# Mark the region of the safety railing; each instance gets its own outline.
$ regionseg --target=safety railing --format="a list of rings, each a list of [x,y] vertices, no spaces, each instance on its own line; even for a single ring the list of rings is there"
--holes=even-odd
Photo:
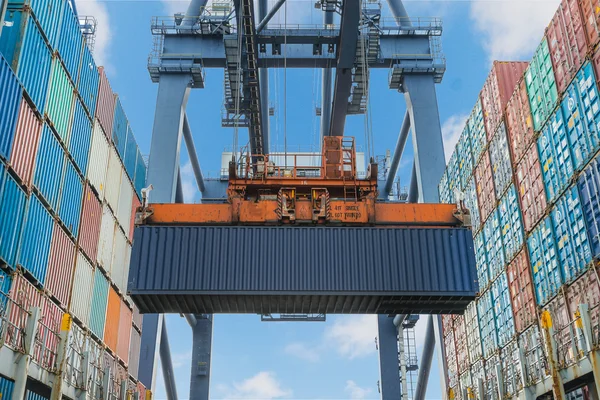
[[[380,28],[383,34],[421,35],[429,35],[440,36],[442,33],[443,23],[441,18],[433,17],[384,17],[380,19]]]
[[[60,334],[57,330],[57,326],[52,326],[50,321],[46,318],[42,317],[38,322],[38,329],[35,337],[33,355],[32,359],[41,367],[51,372],[55,372],[57,368],[58,349],[60,341]]]
[[[563,326],[554,326],[554,340],[556,344],[557,356],[558,358],[557,363],[559,368],[565,368],[574,364],[576,364],[583,355],[582,349],[580,346],[581,342],[580,339],[583,339],[583,333],[581,329],[577,329],[576,324],[581,324],[580,319],[576,319]]]
[[[5,345],[14,350],[21,353],[25,353],[25,328],[27,320],[32,314],[17,302],[16,302],[5,293],[0,291],[2,309],[0,312],[1,330],[0,345]]]
[[[85,335],[82,331],[73,329],[69,334],[70,338],[67,348],[66,359],[66,364],[64,378],[65,382],[78,389],[84,389],[86,386],[86,382],[84,382],[83,369],[83,365],[85,361],[84,356],[87,337]]]
[[[525,382],[523,382],[524,386],[530,386],[535,384],[543,379],[548,375],[548,366],[543,339],[540,331],[536,330],[533,334],[530,333],[525,339],[525,343],[521,343],[524,352],[525,364]]]

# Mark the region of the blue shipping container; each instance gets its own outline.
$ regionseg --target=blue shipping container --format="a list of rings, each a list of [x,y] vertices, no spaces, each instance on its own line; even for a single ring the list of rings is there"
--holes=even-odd
[[[15,269],[16,259],[23,219],[25,211],[27,196],[5,168],[0,163],[0,257],[11,269]]]
[[[125,170],[133,183],[135,178],[136,164],[136,159],[138,151],[138,147],[132,130],[130,126],[128,126],[127,135],[125,154],[124,162]]]
[[[469,134],[468,124],[466,124],[456,147],[458,167],[460,182],[460,188],[463,192],[469,181],[469,179],[473,172],[473,162],[472,157],[470,133]]]
[[[64,0],[8,0],[9,9],[21,8],[27,6],[31,8],[36,19],[39,23],[46,38],[53,49],[56,48],[56,44],[58,39],[59,29],[61,25]]]
[[[36,165],[34,177],[34,186],[38,189],[45,200],[49,203],[53,210],[57,210],[58,206],[60,185],[66,156],[60,144],[49,126],[44,123],[36,161]]]
[[[486,288],[490,282],[486,252],[485,240],[483,231],[474,237],[474,242],[476,262],[477,273],[478,277],[479,285],[482,290]]]
[[[474,233],[478,232],[481,224],[479,209],[478,201],[474,177],[471,177],[465,189],[465,200],[464,198],[465,205],[469,211],[471,216],[471,220],[472,230]]]
[[[69,0],[64,3],[64,13],[58,43],[58,49],[59,55],[65,66],[67,72],[74,84],[78,82],[79,76],[79,71],[83,47],[83,38],[80,27],[78,17],[74,14]]]
[[[527,241],[529,252],[537,304],[542,306],[549,302],[558,292],[562,284],[559,257],[557,253],[551,218],[548,216],[542,220],[538,226],[532,231]]]
[[[87,176],[87,169],[92,136],[92,124],[79,98],[76,97],[75,106],[70,135],[69,152],[75,161],[76,164],[83,176]]]
[[[477,306],[480,334],[483,349],[484,357],[487,358],[494,354],[498,347],[498,341],[497,330],[495,324],[493,301],[492,300],[491,291],[487,290],[481,296],[477,301]]]
[[[487,260],[489,275],[490,280],[494,280],[503,270],[505,265],[505,259],[504,248],[502,238],[500,221],[498,209],[495,209],[490,215],[490,216],[484,225],[483,231],[485,239],[486,258]]]
[[[587,234],[585,219],[583,214],[578,192],[576,185],[568,189],[563,196],[560,197],[551,213],[556,242],[562,273],[564,283],[569,283],[574,280],[583,273],[592,260],[592,256]]]
[[[502,121],[490,143],[490,157],[495,188],[497,199],[499,199],[512,182],[512,169],[511,165],[510,152],[508,144],[507,134],[504,121]]]
[[[52,55],[35,22],[28,12],[18,11],[7,11],[5,19],[11,26],[4,25],[0,39],[0,50],[13,69],[40,114],[42,114],[45,107],[47,92],[49,84],[52,61]]]
[[[65,166],[64,179],[61,188],[61,199],[58,214],[61,220],[74,237],[78,237],[79,224],[82,204],[83,192],[83,183],[73,164],[67,159]]]
[[[52,236],[54,224],[54,220],[42,203],[34,193],[29,198],[18,260],[18,264],[26,270],[38,281],[42,284],[44,284],[47,269]]]
[[[12,277],[6,272],[0,269],[0,302],[3,306],[7,305],[9,295],[12,284]],[[1,394],[2,382],[0,378],[0,392]]]
[[[512,307],[511,304],[511,298],[506,273],[504,271],[492,284],[491,288],[492,300],[494,307],[495,324],[497,329],[498,341],[499,346],[503,347],[511,341],[515,334],[515,330]]]
[[[128,125],[127,117],[124,111],[119,97],[116,97],[116,101],[114,113],[114,117],[112,137],[113,142],[122,160],[124,159],[125,155],[126,140]]]
[[[596,157],[582,173],[579,177],[578,184],[582,207],[588,231],[592,254],[596,258],[600,257],[600,158]]]
[[[27,390],[25,400],[49,400],[49,397],[43,395],[38,393],[36,393],[30,390]]]
[[[146,187],[146,180],[147,168],[146,163],[139,148],[138,149],[136,160],[135,185],[135,189],[139,198],[141,199],[141,190]]]
[[[90,116],[94,118],[98,96],[99,84],[100,79],[96,64],[91,52],[88,46],[84,43],[79,81],[77,85],[77,89]]]
[[[558,197],[567,187],[574,173],[566,130],[562,114],[559,108],[551,117],[549,121],[544,127],[540,136],[537,141],[540,162],[542,169],[542,173],[547,199],[549,203],[553,203]]]
[[[521,212],[519,206],[519,201],[514,184],[511,184],[508,190],[500,202],[499,209],[502,236],[507,264],[517,255],[523,244],[524,238],[524,232],[522,222]]]
[[[473,164],[475,168],[487,144],[487,139],[483,116],[483,112],[480,98],[479,97],[467,122],[470,134],[472,154],[474,163]]]
[[[21,87],[15,75],[6,60],[0,54],[0,93],[2,94],[0,97],[0,157],[9,161],[15,133],[20,103],[22,98]]]
[[[586,61],[565,93],[561,106],[566,124],[573,160],[573,165],[576,170],[581,170],[600,146],[600,135],[599,131],[600,123],[600,102],[596,80],[591,63]]]
[[[2,399],[6,399],[7,400],[12,398],[12,394],[14,386],[14,381],[8,379],[4,377],[0,376],[0,392],[2,395]]]
[[[92,297],[90,315],[90,329],[98,338],[103,339],[108,299],[109,283],[102,273],[99,268],[95,268],[94,287]]]

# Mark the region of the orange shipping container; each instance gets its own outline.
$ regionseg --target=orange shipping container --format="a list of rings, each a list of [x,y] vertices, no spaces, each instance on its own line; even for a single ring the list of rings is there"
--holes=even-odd
[[[125,303],[121,299],[120,312],[118,335],[117,348],[116,352],[118,357],[126,364],[128,364],[129,355],[130,337],[130,333],[132,325],[132,312]]]
[[[16,130],[10,160],[11,166],[19,177],[24,185],[30,189],[37,151],[42,125],[42,123],[26,100],[22,97],[18,118]]]
[[[117,350],[118,336],[120,315],[121,301],[116,291],[111,287],[109,290],[107,311],[105,328],[104,335],[104,343],[114,352]]]

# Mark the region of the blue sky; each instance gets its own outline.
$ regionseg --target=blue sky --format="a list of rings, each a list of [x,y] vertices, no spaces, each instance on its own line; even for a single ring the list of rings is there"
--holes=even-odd
[[[377,333],[374,316],[329,316],[326,323],[262,323],[256,315],[219,315],[215,317],[211,390],[211,399],[378,399],[377,385],[379,370],[374,340]],[[490,69],[492,60],[528,60],[558,4],[558,0],[510,0],[438,1],[404,1],[410,16],[440,16],[444,22],[443,48],[448,68],[443,82],[437,89],[442,128],[448,156],[452,149]],[[149,26],[152,16],[163,16],[187,9],[187,2],[168,1],[77,0],[80,15],[95,15],[99,22],[95,54],[99,64],[106,66],[114,90],[120,97],[143,153],[149,153],[157,86],[151,83],[146,66],[152,43]],[[271,119],[271,145],[282,145],[285,131],[289,145],[314,144],[318,134],[319,121],[313,112],[320,94],[319,72],[311,70],[291,70],[287,72],[287,102],[283,102],[284,74],[280,71],[270,71],[270,102],[276,109],[276,116]],[[220,128],[220,112],[222,100],[222,71],[209,69],[206,78],[206,89],[192,91],[188,106],[188,113],[201,165],[205,173],[219,171],[221,151],[232,144],[233,129]],[[371,71],[371,115],[375,155],[382,155],[395,145],[405,108],[403,96],[387,87],[387,70]],[[189,369],[191,353],[191,332],[184,319],[178,316],[167,317],[179,397],[185,400],[189,395]],[[310,0],[288,0],[288,23],[319,23],[321,18]],[[183,179],[186,201],[192,202],[200,199],[184,150],[182,152]],[[347,135],[356,136],[359,144],[365,142],[364,116],[351,116],[346,123]],[[428,399],[442,399],[436,359],[427,393]],[[408,185],[412,153],[410,141],[401,165],[400,178],[403,185]],[[160,370],[157,376],[156,399],[166,399]],[[424,328],[421,322],[417,327],[417,339],[423,339]],[[274,19],[283,23],[284,7]],[[287,108],[287,130],[283,126],[283,112]],[[240,142],[247,140],[247,132],[240,131]]]

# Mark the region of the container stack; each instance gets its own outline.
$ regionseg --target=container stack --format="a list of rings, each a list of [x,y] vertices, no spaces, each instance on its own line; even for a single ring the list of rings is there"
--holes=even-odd
[[[599,330],[600,288],[598,281],[600,198],[600,102],[598,96],[598,78],[600,74],[600,48],[598,44],[598,1],[579,0],[562,0],[530,62],[495,62],[444,174],[439,189],[441,201],[450,203],[462,199],[471,212],[480,294],[463,316],[445,317],[443,325],[444,341],[448,365],[449,386],[457,399],[462,399],[465,393],[477,392],[480,377],[489,398],[496,399],[515,396],[523,387],[534,385],[546,377],[552,367],[547,364],[547,347],[542,338],[541,316],[546,310],[550,315],[557,348],[557,368],[566,368],[578,363],[584,351],[579,317],[579,304],[589,305],[593,333]],[[520,365],[520,348],[523,352],[526,374],[514,369]],[[496,364],[501,366],[503,384],[498,387]],[[464,334],[463,320],[468,323]]]
[[[3,305],[0,319],[3,343],[16,352],[23,352],[23,334],[33,306],[41,309],[33,360],[40,367],[53,373],[58,370],[61,322],[67,313],[74,322],[69,329],[66,363],[63,367],[66,386],[76,389],[87,388],[92,394],[101,389],[105,366],[111,366],[111,396],[119,398],[122,382],[126,380],[129,393],[145,393],[137,378],[142,324],[138,310],[125,294],[133,234],[134,216],[146,178],[146,166],[119,98],[112,90],[104,70],[95,64],[89,38],[82,34],[79,21],[67,0],[10,0],[0,42],[0,298]],[[0,377],[0,394],[8,399],[11,395],[13,377]],[[83,372],[86,368],[95,379],[83,383]],[[83,366],[85,352],[92,354],[89,365]],[[30,395],[47,398],[43,390]]]

